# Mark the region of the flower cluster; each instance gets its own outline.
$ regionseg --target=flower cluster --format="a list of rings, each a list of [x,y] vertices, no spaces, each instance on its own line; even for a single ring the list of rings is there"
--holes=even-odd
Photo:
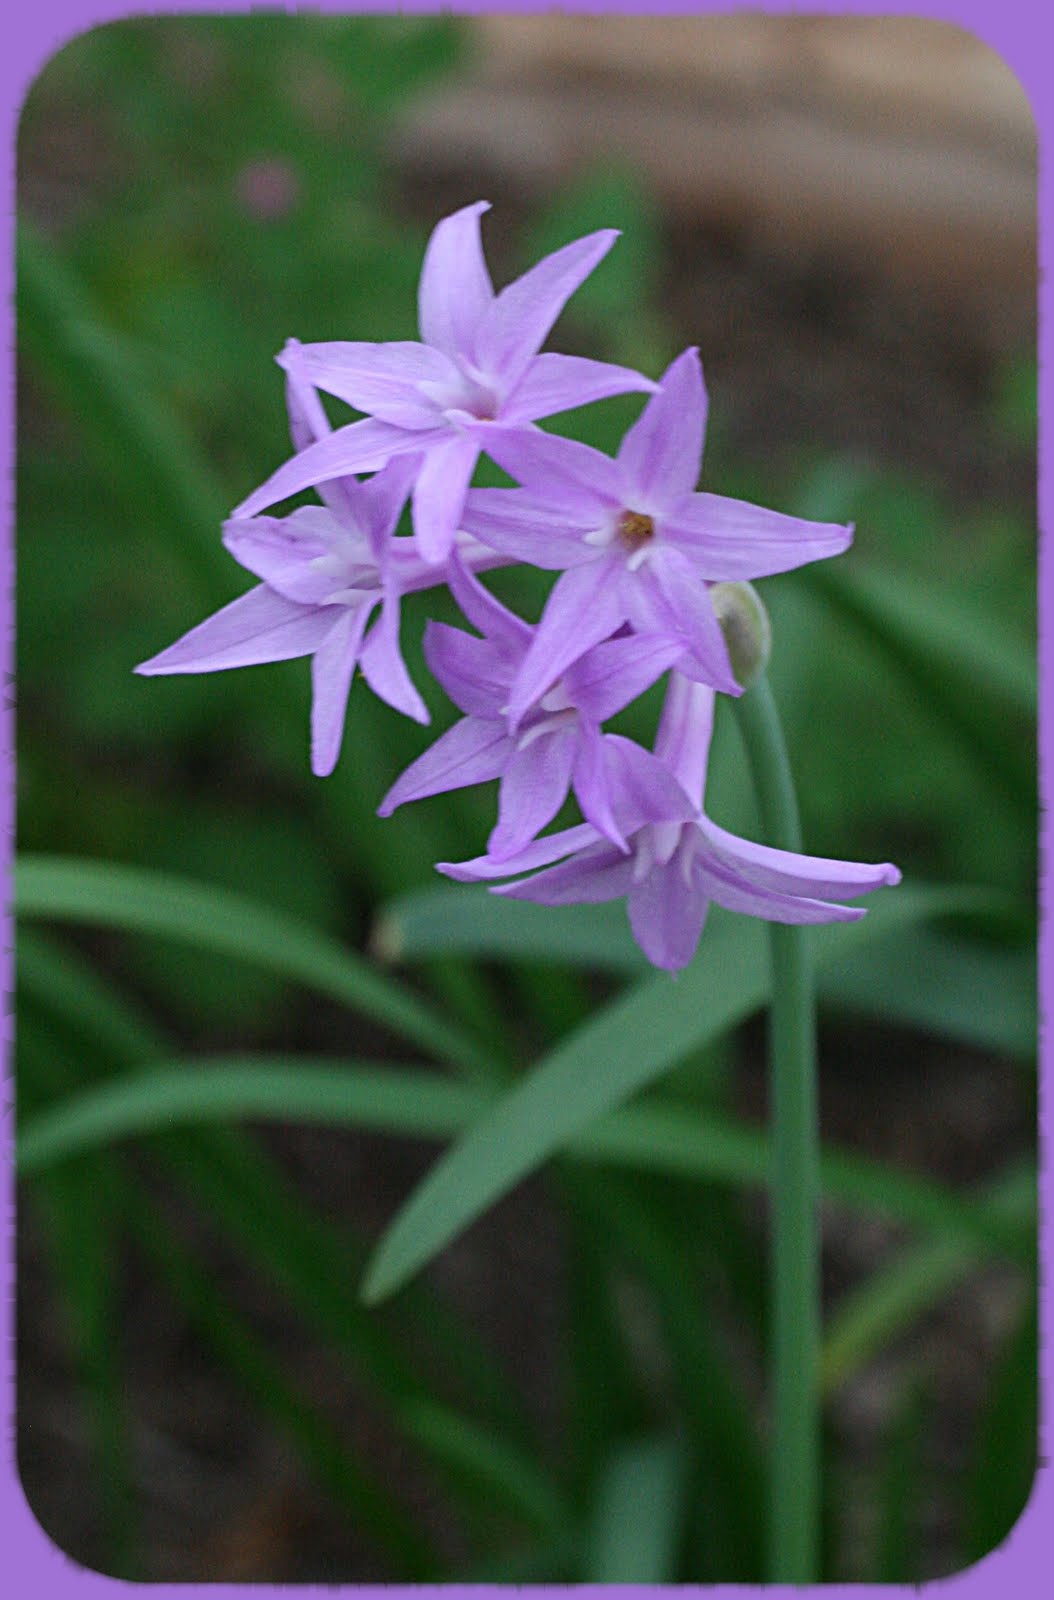
[[[224,524],[224,544],[261,583],[136,670],[146,674],[201,672],[307,655],[312,656],[312,769],[330,774],[339,756],[347,699],[356,664],[376,694],[419,723],[430,719],[399,652],[400,599],[411,591],[447,585],[474,633],[431,622],[424,638],[428,667],[464,715],[403,773],[380,804],[383,817],[410,800],[499,779],[498,817],[485,856],[438,870],[464,881],[512,878],[495,892],[552,905],[626,898],[633,934],[653,964],[676,971],[692,959],[710,901],[771,920],[800,923],[855,919],[865,913],[840,902],[899,879],[897,868],[818,859],[759,846],[723,831],[702,810],[715,693],[740,694],[716,601],[724,586],[782,572],[848,548],[852,527],[809,522],[697,489],[708,407],[698,352],[684,350],[657,383],[619,365],[539,351],[565,303],[618,237],[604,230],[565,246],[496,294],[482,253],[479,202],[439,222],[428,244],[419,287],[419,342],[288,344],[281,355],[294,453]],[[649,396],[614,457],[537,428],[539,418],[627,391]],[[531,626],[499,603],[477,574],[515,562],[558,572],[538,623]],[[604,724],[667,673],[665,701],[653,751],[604,729]],[[472,488],[470,480],[483,452],[514,478],[515,488]],[[319,391],[345,400],[364,416],[332,430]],[[275,518],[266,509],[310,487],[323,501]],[[572,790],[585,821],[544,835]],[[412,507],[412,534],[396,532],[406,503]]]

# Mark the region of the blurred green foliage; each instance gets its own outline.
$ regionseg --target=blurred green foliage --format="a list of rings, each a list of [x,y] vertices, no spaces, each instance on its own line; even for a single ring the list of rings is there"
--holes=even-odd
[[[102,924],[77,947],[27,931],[20,960],[19,1095],[26,1135],[106,1083],[205,1049],[388,1055],[401,1018],[445,1014],[444,1042],[409,1024],[404,1037],[471,1080],[482,1118],[503,1084],[539,1055],[570,1058],[626,1015],[661,1029],[663,1005],[608,921],[576,931],[573,911],[547,948],[537,926],[479,920],[468,961],[464,916],[425,915],[433,862],[482,847],[493,797],[473,790],[425,802],[382,824],[373,810],[394,777],[422,748],[422,731],[355,686],[338,772],[322,783],[307,770],[308,672],[303,661],[215,676],[138,679],[131,668],[248,586],[217,537],[222,516],[288,454],[282,383],[272,359],[287,338],[413,338],[417,274],[430,225],[402,194],[390,160],[390,128],[407,97],[462,68],[467,44],[453,19],[257,15],[115,23],[77,37],[51,61],[27,96],[20,131],[18,544],[19,836],[22,851],[143,869],[252,898],[224,947],[220,899],[202,936],[134,914],[135,882],[121,915],[84,874],[89,912],[36,904],[27,915]],[[756,1132],[739,1125],[729,1095],[728,1042],[747,968],[714,945],[712,1008],[727,1026],[689,1029],[636,1137],[586,1161],[561,1156],[552,1186],[570,1239],[566,1450],[546,1444],[456,1308],[416,1285],[379,1314],[354,1298],[367,1247],[297,1194],[258,1135],[203,1125],[142,1134],[140,1156],[105,1140],[26,1178],[60,1286],[100,1476],[98,1564],[133,1576],[142,1569],[120,1368],[118,1263],[129,1240],[230,1374],[399,1578],[463,1576],[496,1581],[757,1581],[765,1451],[749,1374],[764,1342],[764,1251],[733,1193],[764,1178]],[[831,456],[734,459],[715,430],[705,486],[791,512],[857,522],[857,546],[828,573],[807,570],[761,584],[776,636],[771,675],[797,772],[807,848],[821,854],[897,860],[907,878],[948,885],[954,925],[920,925],[833,976],[823,1003],[1006,1053],[1027,1063],[1034,1040],[1033,926],[1036,861],[1034,532],[1027,506],[979,503],[962,512],[947,487],[890,465]],[[484,226],[496,280],[598,225],[622,228],[621,244],[562,317],[555,344],[659,372],[693,333],[673,325],[660,300],[667,263],[659,208],[633,173],[606,169],[582,176],[512,233],[496,208]],[[171,1185],[355,1377],[379,1393],[408,1458],[427,1463],[469,1556],[455,1567],[413,1524],[392,1486],[361,1461],[170,1222],[144,1203],[144,1169]],[[1012,1229],[1019,1276],[1031,1218],[1027,1172],[981,1242],[957,1232],[968,1197],[919,1195],[896,1171],[847,1178],[834,1150],[829,1165],[864,1208],[892,1203],[927,1236],[851,1299],[828,1357],[841,1382],[910,1323]],[[962,1493],[961,1557],[972,1558],[1014,1518],[1034,1461],[1034,1335],[1028,1315],[1011,1338]],[[869,1489],[880,1527],[875,1577],[917,1572],[911,1505],[933,1395],[919,1382],[890,1424],[888,1457]],[[1015,358],[992,388],[992,450],[1029,453],[1035,440],[1035,362]],[[716,728],[708,810],[747,836],[758,826],[741,754],[727,718]],[[438,592],[409,600],[402,629],[409,666],[442,731],[454,714],[423,669],[423,618],[457,616]],[[640,402],[624,397],[546,424],[611,451]],[[544,574],[496,573],[494,587],[529,616],[541,609]],[[409,976],[382,972],[377,927],[399,933]],[[634,1539],[623,1506],[648,1496],[668,1512]],[[621,717],[622,731],[649,738],[658,690]],[[334,1011],[308,1012],[295,984],[315,982]],[[574,1030],[620,983],[618,1010]],[[696,1134],[662,1121],[689,1109],[699,1114]],[[290,949],[260,956],[272,921]]]

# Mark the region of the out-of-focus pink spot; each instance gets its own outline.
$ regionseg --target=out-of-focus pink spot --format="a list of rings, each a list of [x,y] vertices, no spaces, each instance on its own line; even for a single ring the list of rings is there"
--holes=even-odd
[[[300,196],[300,179],[292,164],[279,158],[254,161],[245,165],[237,175],[236,188],[239,201],[248,214],[261,220],[274,220],[288,215],[297,204]]]

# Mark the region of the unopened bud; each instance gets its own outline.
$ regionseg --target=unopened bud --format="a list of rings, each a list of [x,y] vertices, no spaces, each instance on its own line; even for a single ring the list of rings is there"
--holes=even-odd
[[[725,639],[733,674],[743,689],[749,689],[765,670],[771,651],[771,629],[767,610],[756,590],[748,581],[718,582],[710,588],[710,598]]]

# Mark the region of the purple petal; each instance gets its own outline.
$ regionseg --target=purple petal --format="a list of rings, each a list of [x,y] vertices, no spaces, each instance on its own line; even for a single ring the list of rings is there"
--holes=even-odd
[[[463,509],[466,494],[479,453],[479,446],[474,439],[456,433],[431,449],[423,461],[413,492],[413,520],[416,545],[423,559],[436,564],[445,561],[450,554]]]
[[[689,348],[671,364],[660,383],[658,392],[648,401],[640,417],[625,434],[617,457],[624,474],[626,493],[633,508],[649,513],[665,508],[694,489],[699,478],[707,413],[706,394],[697,349]]]
[[[382,570],[390,565],[387,559],[391,549],[391,540],[404,507],[423,464],[422,457],[416,454],[395,456],[378,472],[364,483],[355,485],[361,502],[361,519],[374,556]]]
[[[503,776],[499,797],[499,820],[488,841],[488,852],[496,861],[518,854],[553,819],[567,796],[577,740],[576,731],[571,725],[542,734],[522,748],[516,749]]]
[[[619,827],[627,836],[648,824],[679,823],[695,819],[698,809],[674,776],[655,755],[620,735],[608,734],[603,737],[606,786]]]
[[[653,964],[668,971],[679,971],[689,964],[697,948],[708,909],[708,899],[696,884],[686,880],[678,853],[665,867],[656,865],[629,890],[627,907],[631,926],[636,941]]]
[[[300,369],[302,346],[297,339],[289,339],[282,354],[287,358],[281,363],[286,373],[286,399],[292,445],[295,451],[302,450],[331,431],[329,422],[316,390]]]
[[[751,885],[745,878],[708,853],[696,859],[694,870],[695,879],[707,897],[729,910],[783,923],[799,925],[855,921],[867,914],[864,908],[849,907],[791,893],[783,893]]]
[[[579,727],[579,737],[573,772],[574,791],[584,817],[600,834],[613,843],[622,854],[629,854],[630,848],[616,818],[609,789],[608,774],[608,754],[604,738],[596,727],[583,721]]]
[[[290,338],[284,350],[289,359],[286,364],[286,399],[292,443],[295,451],[302,451],[316,441],[329,435],[332,429],[317,392],[298,369],[297,364],[301,347],[299,341]],[[339,520],[358,525],[355,497],[356,479],[330,481],[316,486],[321,499]]]
[[[508,557],[540,568],[560,570],[596,559],[596,548],[584,542],[584,536],[596,526],[596,514],[578,522],[569,520],[545,498],[522,489],[478,488],[469,490],[460,524],[463,529],[490,547]]]
[[[670,506],[662,522],[662,537],[682,549],[699,575],[714,581],[750,580],[791,570],[809,562],[843,553],[852,542],[853,526],[812,522],[718,495],[698,493]]]
[[[515,426],[477,421],[472,430],[482,450],[489,454],[507,473],[550,504],[565,525],[577,525],[587,529],[605,525],[621,505],[621,480],[618,468],[609,457],[587,445],[554,435],[532,426]]]
[[[686,653],[679,666],[679,670],[731,695],[739,695],[743,691],[733,675],[724,637],[705,586],[681,552],[662,544],[651,551],[648,561],[635,573],[625,572],[624,588],[636,603],[630,618],[639,630],[671,633],[683,639]]]
[[[300,657],[316,650],[340,616],[340,608],[294,604],[262,583],[197,626],[168,648],[134,669],[143,675],[208,672]]]
[[[656,384],[631,369],[589,358],[544,352],[534,358],[521,380],[502,406],[502,419],[510,423],[532,422],[601,399],[628,392],[655,392]]]
[[[629,890],[632,880],[632,861],[604,840],[582,851],[571,859],[527,879],[497,887],[491,891],[502,896],[554,906],[579,903],[588,904],[604,903],[619,898]]]
[[[662,673],[683,654],[683,641],[670,635],[648,634],[612,639],[597,645],[568,669],[566,676],[567,693],[572,703],[597,724],[613,716],[650,687]]]
[[[357,409],[400,428],[431,429],[439,420],[436,406],[421,394],[418,386],[423,383],[459,385],[459,373],[443,352],[413,341],[367,342],[334,341],[325,343],[300,345],[282,352],[279,363],[323,391],[334,395]]]
[[[709,686],[691,681],[676,671],[671,674],[655,742],[655,754],[674,775],[700,810],[703,803],[709,749],[713,730],[715,691]]]
[[[510,387],[519,382],[532,357],[536,355],[568,299],[606,254],[618,236],[618,230],[602,230],[565,246],[547,257],[499,293],[480,325],[476,345],[479,365]]]
[[[446,442],[451,436],[451,429],[444,427],[425,433],[402,429],[372,418],[365,418],[334,431],[292,457],[231,513],[233,518],[248,517],[294,494],[327,481],[361,472],[372,472],[382,467],[395,455],[428,449]]]
[[[372,691],[396,710],[422,724],[430,723],[429,712],[410,677],[400,651],[399,638],[400,611],[398,594],[392,589],[385,596],[380,618],[371,630],[361,654],[362,671]]]
[[[347,699],[364,629],[371,607],[365,606],[355,611],[345,611],[314,654],[312,662],[311,759],[312,770],[316,776],[328,776],[334,769],[340,752],[345,720]]]
[[[518,663],[525,653],[532,635],[530,626],[508,609],[480,583],[464,564],[459,551],[455,550],[449,566],[448,579],[450,589],[467,619],[494,644],[506,661]]]
[[[467,715],[502,720],[502,708],[506,702],[512,674],[508,663],[490,640],[480,639],[442,623],[430,621],[425,628],[424,653],[429,669],[458,708]]]
[[[457,881],[473,882],[500,878],[546,866],[559,859],[598,842],[596,830],[587,824],[580,824],[534,841],[513,857],[497,863],[489,854],[459,863],[437,862],[437,870]]]
[[[502,722],[467,716],[455,724],[401,774],[378,807],[378,816],[387,817],[400,805],[451,790],[493,780],[501,775],[515,747]]]
[[[709,848],[700,857],[707,863],[713,858],[760,890],[822,898],[844,899],[870,892],[880,887],[899,883],[902,874],[891,863],[869,864],[797,854],[754,843],[727,832],[705,817],[700,825]]]
[[[563,573],[554,585],[531,643],[513,685],[508,708],[510,723],[514,728],[531,705],[585,652],[611,635],[623,621],[625,613],[620,594],[621,562],[602,556],[596,560]]]
[[[425,253],[418,291],[419,329],[424,342],[455,358],[459,355],[474,362],[477,330],[495,298],[481,247],[480,216],[490,208],[489,202],[476,202],[441,220],[433,231]]]
[[[285,518],[261,517],[228,520],[223,527],[223,544],[241,565],[287,599],[303,605],[320,606],[337,591],[347,586],[347,580],[333,558],[334,543],[340,538],[341,530],[330,512],[322,507],[302,507]]]

